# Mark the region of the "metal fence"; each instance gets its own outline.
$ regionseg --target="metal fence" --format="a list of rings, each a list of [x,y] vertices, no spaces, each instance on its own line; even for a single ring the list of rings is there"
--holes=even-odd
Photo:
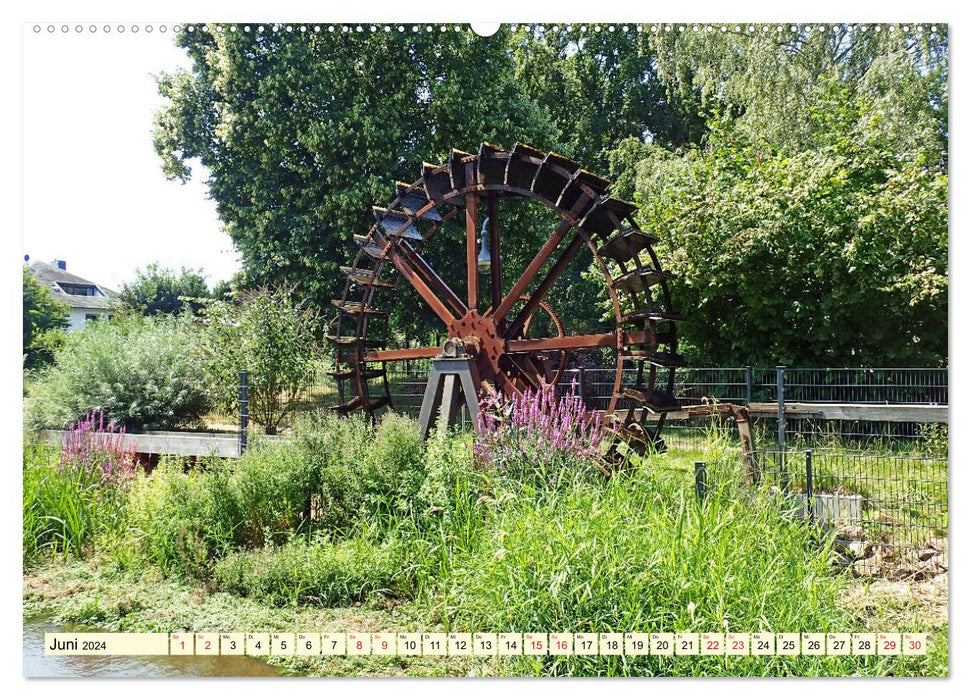
[[[801,517],[812,520],[826,530],[835,530],[837,548],[857,573],[912,575],[940,573],[948,566],[947,544],[948,526],[948,467],[946,458],[895,454],[860,454],[837,450],[786,451],[760,450],[757,454],[760,484],[778,492],[784,505]]]
[[[875,404],[946,405],[948,401],[948,368],[830,368],[684,367],[676,370],[675,393],[681,401],[696,402],[706,398],[732,403],[777,402],[781,390],[786,401]],[[593,409],[605,407],[610,399],[616,373],[612,367],[565,370],[561,386],[569,387],[574,381]],[[419,404],[430,365],[427,360],[396,363],[390,370],[393,401],[403,407],[413,405],[416,396]],[[624,380],[634,380],[635,370],[626,370]]]
[[[675,394],[685,404],[697,404],[707,400],[738,404],[792,402],[917,406],[948,405],[948,368],[795,368],[779,367],[688,367],[676,369]],[[778,416],[755,418],[756,433],[775,444],[818,445],[834,442],[876,443],[891,447],[896,443],[931,440],[947,441],[947,426],[915,422],[840,420],[785,416],[780,430]],[[427,359],[388,364],[388,373],[392,401],[396,411],[417,416],[431,364]],[[614,368],[566,369],[559,385],[565,390],[574,385],[590,410],[603,410],[609,405],[615,377]],[[689,447],[704,440],[712,425],[707,419],[668,420],[664,438],[670,446]],[[322,368],[302,400],[301,410],[317,409],[336,404],[336,386]],[[631,385],[636,379],[634,370],[627,370],[622,380]],[[469,420],[463,408],[463,421]]]
[[[868,404],[946,405],[948,401],[948,368],[777,368],[776,374],[781,370],[784,394],[787,401]],[[760,371],[764,389],[770,401],[777,399],[777,389],[764,388],[765,373]],[[777,378],[772,378],[770,382],[778,382]]]

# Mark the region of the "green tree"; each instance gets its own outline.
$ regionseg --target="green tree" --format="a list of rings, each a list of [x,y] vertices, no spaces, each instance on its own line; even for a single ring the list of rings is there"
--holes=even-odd
[[[662,256],[675,274],[674,295],[689,317],[681,328],[694,362],[833,365],[936,363],[947,362],[947,174],[927,165],[933,154],[895,152],[879,128],[880,117],[871,103],[850,99],[847,91],[832,83],[826,105],[815,114],[814,148],[794,153],[753,142],[730,118],[714,126],[706,146],[679,157],[656,148],[639,166],[638,194],[646,229],[663,235]]]
[[[239,294],[247,288],[247,282],[245,272],[241,271],[237,271],[229,280],[223,280],[216,283],[213,288],[211,294],[211,298],[226,301],[232,299],[234,295]]]
[[[270,434],[275,434],[283,421],[295,411],[302,392],[310,386],[314,378],[318,316],[308,305],[306,298],[298,299],[293,288],[262,288],[242,293],[236,302],[212,300],[202,314],[206,328],[205,345],[210,387],[220,408],[228,412],[237,411],[239,371],[248,371],[249,396],[249,415]]]
[[[159,76],[159,88],[168,105],[158,114],[154,141],[168,177],[186,179],[192,174],[188,164],[196,158],[208,171],[207,185],[253,285],[291,283],[322,308],[344,283],[338,269],[355,252],[352,234],[365,232],[373,223],[371,205],[392,200],[394,179],[416,180],[422,160],[443,162],[453,148],[474,149],[484,140],[511,146],[516,141],[551,143],[554,132],[547,116],[516,82],[505,31],[487,39],[454,32],[287,32],[201,31],[181,31],[177,40],[192,60],[192,71]]]
[[[23,362],[25,368],[35,369],[51,362],[55,352],[63,343],[66,328],[69,324],[69,306],[55,299],[50,289],[39,282],[30,271],[28,267],[23,266]]]
[[[612,169],[609,154],[626,138],[637,137],[668,146],[676,146],[700,140],[704,133],[704,120],[686,109],[679,93],[668,90],[659,73],[656,53],[645,32],[602,24],[587,25],[545,25],[520,29],[512,37],[517,79],[522,83],[527,93],[549,112],[559,133],[556,150],[582,163],[593,172],[615,176],[621,174]],[[632,191],[618,193],[630,198]]]
[[[933,151],[946,163],[947,141],[948,34],[946,26],[920,25],[825,25],[822,32],[818,25],[715,25],[711,31],[664,31],[651,34],[651,45],[657,58],[657,71],[672,99],[690,106],[705,119],[731,116],[753,144],[764,144],[797,152],[816,147],[825,136],[819,125],[820,110],[829,104],[829,84],[836,80],[851,101],[867,102],[872,109],[867,116],[870,138],[897,152]]]
[[[574,158],[595,173],[609,175],[607,154],[626,136],[646,137],[668,145],[700,138],[704,123],[686,113],[658,78],[653,50],[643,33],[592,25],[588,28],[547,25],[513,31],[506,27],[487,39],[468,32],[379,29],[315,32],[311,26],[246,32],[225,27],[180,32],[177,40],[192,60],[191,71],[159,76],[159,89],[167,103],[158,116],[154,142],[168,177],[186,180],[195,161],[207,168],[209,192],[242,257],[243,266],[252,285],[287,283],[297,287],[323,309],[344,283],[338,269],[356,250],[351,236],[372,226],[371,205],[391,200],[393,180],[416,180],[421,160],[443,162],[452,147],[472,151],[483,140],[509,147],[520,141]],[[525,268],[557,223],[528,206],[504,213],[503,260],[509,276]],[[460,227],[451,225],[425,248],[434,268],[459,292],[464,275]],[[424,337],[438,326],[435,318],[407,289],[397,298],[392,325],[406,338]],[[555,292],[565,300],[595,300],[597,289],[574,269]],[[587,327],[596,322],[589,302],[572,310]]]
[[[202,271],[188,270],[184,266],[178,274],[172,269],[160,267],[157,263],[150,263],[144,271],[137,269],[135,281],[124,285],[120,293],[120,298],[123,308],[148,316],[163,314],[176,314],[188,308],[196,315],[202,307],[205,299],[209,297],[209,291]]]
[[[674,284],[677,301],[689,317],[682,330],[694,362],[835,364],[947,362],[947,31],[926,26],[884,27],[783,27],[756,25],[651,35],[660,74],[671,93],[706,117],[711,131],[703,145],[671,152],[630,139],[610,155],[626,186],[635,183],[646,227],[662,236],[661,254],[677,276]]]

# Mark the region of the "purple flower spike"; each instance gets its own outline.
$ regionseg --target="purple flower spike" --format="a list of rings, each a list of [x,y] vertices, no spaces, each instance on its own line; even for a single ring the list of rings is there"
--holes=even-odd
[[[111,483],[116,485],[125,482],[134,474],[136,459],[134,449],[126,444],[124,426],[116,431],[116,421],[112,419],[106,423],[104,413],[100,411],[91,411],[82,419],[71,425],[61,441],[61,454],[60,465],[62,469],[79,471],[88,475],[99,473],[103,485]]]
[[[577,394],[578,385],[575,378],[564,396],[557,396],[555,386],[543,383],[536,389],[528,388],[520,395],[509,397],[500,394],[483,396],[477,426],[479,430],[473,446],[474,453],[480,464],[503,469],[518,461],[546,472],[555,465],[568,463],[571,458],[579,457],[597,459],[605,433],[600,414],[586,412],[582,397]],[[554,484],[561,477],[550,473],[546,481]]]

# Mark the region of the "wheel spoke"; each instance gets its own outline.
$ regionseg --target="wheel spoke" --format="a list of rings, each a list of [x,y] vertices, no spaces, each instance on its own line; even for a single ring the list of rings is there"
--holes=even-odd
[[[500,301],[502,297],[502,279],[500,245],[501,228],[499,215],[498,198],[493,192],[489,199],[489,225],[491,272],[490,279],[491,303],[494,308]]]
[[[467,269],[468,301],[468,308],[474,310],[478,308],[478,247],[477,243],[478,225],[478,196],[470,193],[466,195],[466,247]]]
[[[508,340],[506,344],[508,353],[528,353],[545,350],[573,350],[600,347],[617,347],[618,339],[618,333],[610,333],[570,336],[563,336],[533,339]],[[621,339],[624,344],[642,344],[648,342],[650,334],[648,331],[631,331],[622,334]]]
[[[584,242],[582,237],[578,233],[561,256],[549,271],[537,288],[529,297],[524,307],[518,314],[505,332],[505,337],[514,338],[519,334],[542,300],[576,255]]]
[[[366,352],[361,355],[361,360],[365,362],[384,362],[425,359],[434,357],[442,352],[441,346],[426,346],[424,347],[417,347],[386,350],[379,350]]]
[[[552,370],[549,358],[543,355],[535,356],[535,364],[540,368],[543,373],[546,383],[550,384],[554,383],[555,374]]]
[[[522,395],[522,391],[505,373],[501,372],[497,374],[496,379],[499,384],[502,391],[509,397]]]
[[[507,355],[508,364],[512,366],[522,381],[529,385],[534,389],[540,389],[540,379],[542,375],[541,371],[534,365],[530,356],[524,355],[515,356]]]
[[[387,250],[387,258],[399,272],[414,288],[446,325],[465,314],[467,309],[460,299],[437,274],[418,252],[405,241],[399,241],[398,245],[389,246],[386,240],[379,233],[375,233],[372,238],[376,244]],[[444,302],[439,296],[444,297]]]
[[[548,240],[534,258],[527,268],[492,313],[493,318],[497,325],[504,319],[506,315],[554,252],[573,225],[568,219],[564,218]]]

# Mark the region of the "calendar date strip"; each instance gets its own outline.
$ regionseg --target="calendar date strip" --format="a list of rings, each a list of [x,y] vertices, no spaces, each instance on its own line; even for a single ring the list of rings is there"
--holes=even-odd
[[[842,656],[876,656],[927,655],[927,633],[860,633],[694,633],[580,633],[558,632],[542,633],[338,632],[251,633],[180,632],[176,633],[49,633],[45,635],[45,655],[133,656],[137,655],[358,656],[646,656]]]

